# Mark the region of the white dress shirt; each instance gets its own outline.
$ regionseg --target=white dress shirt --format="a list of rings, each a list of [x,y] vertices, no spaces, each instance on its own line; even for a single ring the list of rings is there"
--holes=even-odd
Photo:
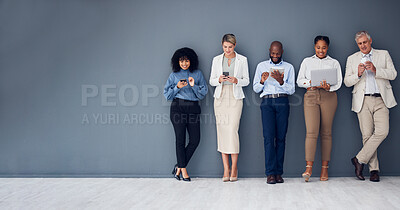
[[[374,73],[370,70],[365,70],[363,74],[366,74],[366,81],[365,90],[365,94],[369,94],[380,93],[375,79],[375,73]],[[369,54],[363,54],[362,52],[362,58],[360,62],[364,64],[365,64],[366,61],[368,61],[372,62],[372,48]]]
[[[333,69],[331,68],[337,69],[337,76],[338,80],[336,85],[334,85],[330,86],[330,90],[328,91],[332,92],[337,90],[341,87],[342,81],[342,74],[340,64],[337,60],[327,55],[325,58],[321,59],[319,58],[315,55],[313,55],[313,56],[305,58],[301,64],[300,69],[298,74],[297,83],[298,86],[303,88],[307,88],[311,87],[310,80],[311,82],[311,70],[324,69]]]

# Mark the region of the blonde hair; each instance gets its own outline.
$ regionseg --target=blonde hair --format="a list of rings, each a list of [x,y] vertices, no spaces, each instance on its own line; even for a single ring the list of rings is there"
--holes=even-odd
[[[236,40],[235,35],[231,34],[225,34],[222,39],[222,45],[224,42],[228,42],[234,45],[236,45]]]

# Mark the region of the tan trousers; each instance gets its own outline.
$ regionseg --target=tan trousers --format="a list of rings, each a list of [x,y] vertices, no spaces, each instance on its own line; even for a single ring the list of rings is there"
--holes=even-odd
[[[321,145],[322,161],[330,161],[331,150],[332,146],[332,127],[333,121],[337,106],[337,96],[336,92],[329,92],[322,89],[318,89],[314,90],[309,90],[305,93],[304,98],[304,111],[306,127],[305,154],[306,161],[314,161],[318,136],[320,131],[321,135]]]
[[[365,96],[364,98],[363,105],[361,111],[357,113],[359,121],[360,128],[362,135],[363,147],[359,152],[356,157],[360,162],[366,164],[368,163],[370,171],[377,170],[379,171],[379,164],[377,154],[377,149],[384,139],[385,139],[389,132],[389,110],[385,105],[381,97]]]

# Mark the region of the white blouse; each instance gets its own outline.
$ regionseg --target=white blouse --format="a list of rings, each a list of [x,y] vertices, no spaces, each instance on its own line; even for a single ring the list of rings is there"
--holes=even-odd
[[[305,58],[301,64],[300,69],[298,74],[297,83],[298,86],[303,88],[307,88],[311,87],[310,80],[311,82],[311,70],[322,69],[330,69],[334,68],[337,69],[337,75],[338,81],[336,85],[331,86],[329,91],[332,92],[337,90],[341,87],[343,78],[342,79],[342,74],[340,64],[337,60],[330,57],[331,56],[326,56],[326,57],[322,59],[318,58],[315,54],[313,56]]]

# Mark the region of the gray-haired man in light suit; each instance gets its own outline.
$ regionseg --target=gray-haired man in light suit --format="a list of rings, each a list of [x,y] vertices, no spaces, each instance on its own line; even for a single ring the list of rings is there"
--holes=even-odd
[[[384,50],[376,50],[371,47],[372,40],[367,31],[361,31],[356,34],[355,40],[360,50],[347,58],[346,71],[344,82],[347,87],[353,86],[352,111],[356,112],[359,120],[360,129],[362,134],[363,147],[355,157],[351,159],[352,163],[355,167],[355,172],[358,179],[365,180],[362,173],[364,163],[368,164],[370,172],[370,181],[379,182],[379,164],[377,156],[377,149],[389,132],[389,109],[397,105],[389,80],[394,80],[397,74],[388,51]]]

